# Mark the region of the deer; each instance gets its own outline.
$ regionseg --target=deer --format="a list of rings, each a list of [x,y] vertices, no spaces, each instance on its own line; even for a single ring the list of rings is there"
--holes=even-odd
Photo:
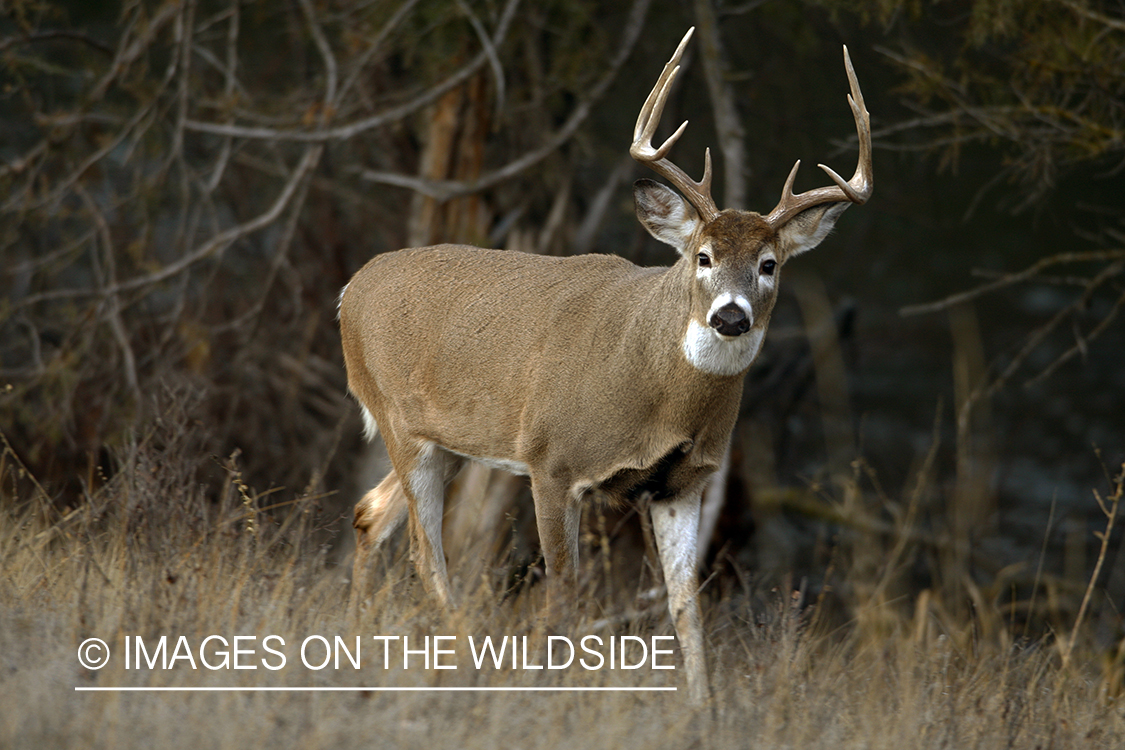
[[[425,590],[447,608],[455,603],[441,544],[445,487],[468,459],[529,477],[550,602],[568,602],[577,587],[581,509],[591,502],[627,503],[646,498],[691,702],[699,706],[711,697],[698,595],[696,552],[701,493],[723,458],[736,421],[745,375],[760,351],[778,294],[781,267],[790,259],[821,244],[847,206],[866,203],[874,190],[869,117],[846,46],[843,51],[860,154],[851,180],[819,164],[834,184],[793,194],[799,159],[787,177],[779,203],[767,214],[717,207],[711,195],[711,150],[705,150],[703,179],[696,182],[666,156],[688,126],[686,121],[657,148],[651,143],[694,28],[685,34],[640,110],[629,153],[680,192],[648,178],[635,181],[636,218],[655,239],[674,247],[679,257],[671,267],[640,267],[617,255],[593,254],[560,257],[448,244],[378,254],[358,271],[340,293],[339,322],[349,391],[359,401],[367,440],[382,435],[393,470],[355,505],[356,569],[407,519],[412,561]]]

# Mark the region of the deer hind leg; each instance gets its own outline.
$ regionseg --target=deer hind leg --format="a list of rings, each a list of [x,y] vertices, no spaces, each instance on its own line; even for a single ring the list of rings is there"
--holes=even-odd
[[[669,609],[680,645],[687,676],[689,696],[693,704],[700,705],[709,698],[709,686],[703,647],[701,619],[697,596],[696,548],[700,514],[701,492],[695,492],[669,501],[657,501],[650,504],[653,527],[668,594]]]
[[[390,454],[396,469],[406,480],[400,484],[407,499],[411,542],[412,559],[426,590],[445,606],[452,606],[453,602],[441,539],[446,486],[462,465],[463,459],[448,452],[431,442],[426,442],[416,451],[408,451],[414,455],[402,455],[403,451],[395,450]]]

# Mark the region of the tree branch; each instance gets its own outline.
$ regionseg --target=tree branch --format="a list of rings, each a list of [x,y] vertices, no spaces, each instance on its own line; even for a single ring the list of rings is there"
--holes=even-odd
[[[470,182],[447,180],[431,180],[404,174],[372,170],[359,171],[360,178],[373,182],[407,188],[441,201],[478,192],[510,179],[543,160],[571,138],[589,115],[594,104],[603,96],[634,48],[642,30],[651,0],[635,0],[617,52],[606,72],[574,108],[563,125],[539,147],[508,163]]]
[[[967,291],[955,294],[931,303],[906,306],[899,310],[899,314],[904,317],[941,311],[953,306],[975,299],[983,295],[1033,278],[1046,268],[1057,264],[1093,261],[1114,261],[1125,257],[1125,250],[1105,250],[1062,253],[1041,259],[1029,267],[1017,273],[1005,275],[1001,278]]]
[[[186,128],[193,131],[248,139],[316,143],[338,140],[347,140],[365,132],[407,118],[473,76],[488,60],[489,55],[486,49],[477,54],[469,63],[436,85],[405,103],[347,125],[313,131],[300,131],[261,127],[255,127],[188,120],[185,124]],[[519,0],[509,0],[492,39],[493,47],[498,46],[505,37]]]

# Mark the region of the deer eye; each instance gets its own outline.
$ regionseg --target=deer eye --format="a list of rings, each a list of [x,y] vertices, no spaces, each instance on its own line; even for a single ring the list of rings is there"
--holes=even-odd
[[[699,267],[711,267],[711,260],[710,256],[705,253],[699,253],[697,256]]]
[[[768,275],[772,276],[775,270],[776,266],[776,261],[772,259],[768,259],[761,264],[760,268],[760,272],[765,275]]]

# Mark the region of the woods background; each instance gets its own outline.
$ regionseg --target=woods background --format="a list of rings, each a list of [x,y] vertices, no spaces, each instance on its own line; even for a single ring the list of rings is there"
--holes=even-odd
[[[512,0],[49,2],[6,0],[0,6],[0,498],[15,556],[115,523],[141,537],[176,514],[210,530],[217,509],[235,509],[222,533],[309,546],[331,571],[349,559],[351,505],[380,473],[346,389],[335,313],[339,289],[373,253],[449,241],[549,254],[615,253],[645,265],[671,264],[673,252],[650,239],[633,217],[630,183],[645,172],[627,156],[632,125],[647,92],[687,26],[697,26],[665,124],[692,121],[673,158],[699,175],[705,146],[714,148],[718,205],[767,211],[796,158],[847,169],[855,147],[840,45],[849,45],[875,129],[876,194],[868,205],[848,211],[823,247],[789,264],[764,352],[749,374],[729,471],[711,495],[717,515],[702,576],[714,601],[740,600],[759,614],[793,590],[798,609],[819,609],[828,625],[999,644],[1058,642],[1064,662],[1079,647],[1106,695],[1120,694],[1125,666],[1125,557],[1118,504],[1125,447],[1125,325],[1125,5],[1115,0],[812,1]],[[519,590],[540,566],[527,488],[520,481],[479,472],[461,479],[461,536],[488,535],[481,573],[501,590]],[[587,513],[590,590],[622,590],[599,566],[644,550],[635,511]],[[11,602],[32,589],[9,579]]]

